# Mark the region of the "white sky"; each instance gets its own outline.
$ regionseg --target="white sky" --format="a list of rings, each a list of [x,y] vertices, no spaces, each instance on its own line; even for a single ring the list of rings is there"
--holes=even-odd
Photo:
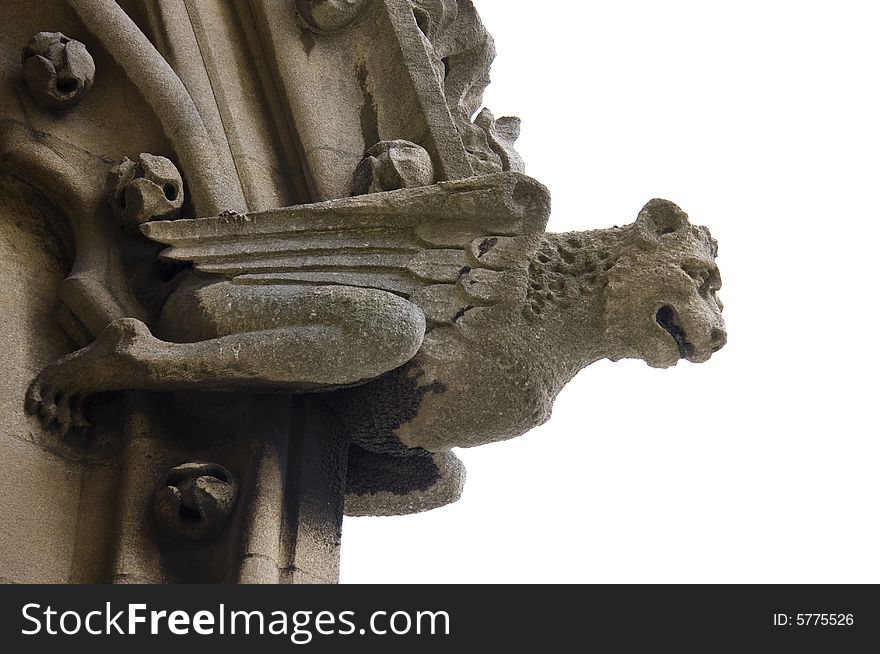
[[[880,141],[880,5],[874,2],[750,1],[737,3],[629,0],[609,2],[474,0],[499,50],[484,103],[498,116],[512,114],[524,119],[519,146],[529,174],[548,186],[553,194],[552,232],[631,223],[643,203],[656,196],[674,201],[718,238],[729,344],[707,363],[654,371],[640,361],[600,362],[585,369],[559,396],[550,422],[518,439],[459,452],[469,472],[463,499],[453,505],[420,515],[396,518],[346,518],[343,531],[342,582],[880,582],[878,375],[876,255],[880,250],[877,201]]]

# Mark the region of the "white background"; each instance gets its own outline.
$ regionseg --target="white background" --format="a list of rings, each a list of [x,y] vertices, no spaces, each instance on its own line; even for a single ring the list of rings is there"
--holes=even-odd
[[[550,422],[513,441],[458,452],[469,472],[464,497],[454,505],[413,517],[345,519],[343,541],[342,582],[880,582],[877,316],[878,195],[880,136],[880,18],[873,2],[754,2],[475,0],[498,51],[484,103],[497,115],[514,114],[524,119],[518,147],[530,174],[550,187],[554,200],[549,230],[592,229],[631,222],[647,199],[661,196],[677,203],[718,239],[729,344],[708,363],[655,371],[639,361],[599,362],[584,370],[559,396]]]

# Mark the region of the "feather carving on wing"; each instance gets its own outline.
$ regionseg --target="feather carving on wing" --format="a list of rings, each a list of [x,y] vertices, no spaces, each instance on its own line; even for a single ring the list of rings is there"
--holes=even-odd
[[[280,284],[341,285],[381,289],[405,297],[422,308],[430,326],[453,322],[464,307],[492,305],[504,298],[511,262],[520,262],[531,253],[522,251],[522,236],[543,234],[549,212],[549,194],[543,186],[523,174],[507,172],[415,188],[371,194],[249,214],[222,214],[216,217],[146,223],[140,228],[148,238],[170,246],[160,255],[165,259],[191,263],[196,270],[231,278],[235,284]]]

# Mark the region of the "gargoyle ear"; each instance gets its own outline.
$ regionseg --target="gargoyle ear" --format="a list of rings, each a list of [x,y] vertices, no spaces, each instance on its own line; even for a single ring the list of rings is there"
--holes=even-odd
[[[686,213],[673,203],[662,199],[652,199],[643,207],[638,216],[636,222],[640,224],[651,234],[656,237],[677,231],[689,226],[689,221]]]

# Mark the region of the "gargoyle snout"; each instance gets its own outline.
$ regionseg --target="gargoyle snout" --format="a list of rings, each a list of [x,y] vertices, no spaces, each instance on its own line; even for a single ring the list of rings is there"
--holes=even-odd
[[[723,327],[715,327],[711,329],[710,338],[710,345],[713,353],[718,351],[726,345],[727,341],[727,333]]]

